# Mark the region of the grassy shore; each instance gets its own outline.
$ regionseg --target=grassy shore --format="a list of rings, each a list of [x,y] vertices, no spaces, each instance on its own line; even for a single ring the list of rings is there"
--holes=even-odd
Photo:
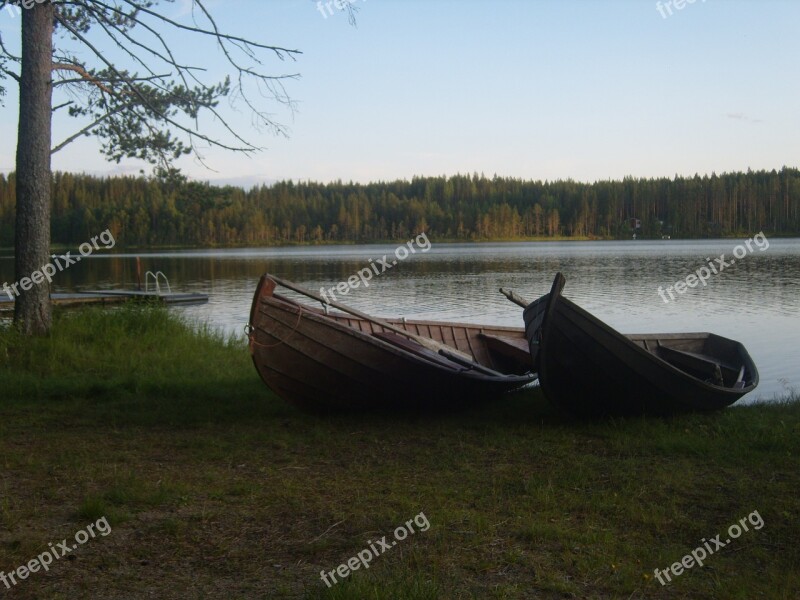
[[[800,585],[800,401],[732,408],[721,413],[666,419],[628,419],[576,424],[550,410],[537,390],[452,415],[307,415],[284,404],[260,383],[243,343],[192,329],[161,308],[126,308],[112,311],[84,310],[58,314],[53,336],[47,339],[24,339],[5,329],[0,333],[0,570],[8,573],[105,516],[112,531],[97,537],[8,590],[0,582],[0,595],[11,599],[152,598],[458,599],[463,598],[795,598]],[[319,576],[345,562],[420,513],[431,523],[329,589]],[[654,577],[654,568],[665,569],[718,533],[725,541],[729,527],[757,510],[764,527],[751,529],[663,587]]]

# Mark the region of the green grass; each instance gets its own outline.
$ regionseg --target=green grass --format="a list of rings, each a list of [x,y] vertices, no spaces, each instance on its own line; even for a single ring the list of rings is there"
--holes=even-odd
[[[795,598],[800,585],[800,496],[800,402],[795,400],[670,419],[623,419],[577,424],[552,411],[536,390],[452,414],[316,415],[299,412],[276,398],[258,379],[244,343],[190,327],[163,309],[127,307],[112,311],[86,310],[58,313],[52,337],[42,339],[19,338],[11,329],[0,330],[0,570],[8,572],[104,516],[113,529],[6,592],[9,598],[294,598],[323,600],[405,598]],[[764,519],[763,529],[749,531],[664,587],[653,579],[653,569],[670,565],[753,511]],[[415,533],[329,589],[320,579],[320,570],[330,571],[423,511],[431,528]]]

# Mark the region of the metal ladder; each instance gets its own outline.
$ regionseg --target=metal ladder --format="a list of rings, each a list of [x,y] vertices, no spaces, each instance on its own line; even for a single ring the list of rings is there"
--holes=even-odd
[[[149,280],[151,276],[153,277],[156,291],[157,295],[161,295],[162,293],[159,282],[159,277],[163,277],[165,283],[169,294],[172,294],[170,285],[168,279],[165,274],[161,271],[153,272],[148,270],[145,275],[145,293],[149,292]]]

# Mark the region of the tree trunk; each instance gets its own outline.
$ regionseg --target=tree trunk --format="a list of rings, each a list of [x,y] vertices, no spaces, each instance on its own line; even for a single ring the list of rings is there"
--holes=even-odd
[[[15,323],[26,335],[45,334],[50,330],[52,319],[49,282],[45,280],[38,284],[31,281],[30,277],[50,261],[50,208],[51,170],[50,166],[52,79],[52,45],[54,25],[54,6],[48,2],[22,11],[22,55],[19,99],[20,103],[16,165],[16,200],[15,273],[19,294],[15,303]]]

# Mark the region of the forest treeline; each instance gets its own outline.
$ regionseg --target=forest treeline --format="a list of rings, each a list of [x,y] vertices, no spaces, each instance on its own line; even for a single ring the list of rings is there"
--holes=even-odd
[[[460,175],[362,184],[337,182],[325,183],[285,181],[248,190],[191,182],[177,183],[142,177],[101,177],[66,173],[54,173],[52,191],[52,243],[79,244],[109,227],[120,246],[213,245],[270,245],[294,243],[367,242],[405,239],[423,231],[438,240],[510,240],[530,238],[581,238],[662,237],[685,238],[751,235],[763,230],[767,235],[795,235],[800,233],[800,170],[785,167],[779,171],[751,171],[702,176],[648,179],[636,178],[588,183],[565,180],[547,182],[477,175]],[[15,177],[0,175],[0,247],[14,246]]]

